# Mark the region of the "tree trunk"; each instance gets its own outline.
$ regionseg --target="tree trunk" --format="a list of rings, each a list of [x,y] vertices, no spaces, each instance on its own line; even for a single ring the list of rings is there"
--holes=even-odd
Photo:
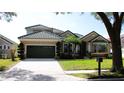
[[[123,68],[122,56],[121,47],[120,34],[114,33],[113,32],[113,36],[111,37],[112,51],[112,55],[113,57],[112,62],[113,60],[111,71],[114,72],[121,72],[121,71]]]
[[[14,61],[15,61],[15,50],[11,50],[11,60]]]
[[[120,34],[122,26],[122,22],[124,14],[124,12],[119,13],[117,12],[113,12],[113,23],[111,23],[111,22],[107,16],[104,12],[97,12],[98,16],[99,15],[103,22],[106,28],[111,40],[112,48],[112,54],[113,58],[112,56],[113,61],[112,63],[112,67],[111,71],[114,72],[122,72],[123,68],[122,56],[121,47]]]

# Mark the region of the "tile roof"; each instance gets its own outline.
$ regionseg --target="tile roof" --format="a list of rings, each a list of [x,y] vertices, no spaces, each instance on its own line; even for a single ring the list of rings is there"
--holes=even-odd
[[[36,25],[25,27],[25,29],[31,28],[35,28],[40,27],[49,28],[49,27],[39,24]]]
[[[78,33],[73,33],[76,35],[80,38],[81,38],[83,37],[84,36]]]
[[[91,32],[80,39],[86,42],[89,42],[99,37],[99,36],[103,38],[105,40],[109,42],[111,42],[109,40],[105,38],[101,35],[94,31]]]
[[[17,44],[17,43],[4,36],[0,34],[0,38],[11,44]]]
[[[39,32],[33,33],[25,35],[18,37],[20,39],[61,39],[63,38],[58,35],[52,32],[48,31],[41,31]]]
[[[28,29],[30,29],[38,31],[42,31],[47,30],[53,32],[57,34],[63,33],[64,31],[54,28],[46,26],[39,24],[37,25],[36,25],[25,27],[26,31]]]
[[[72,32],[68,30],[60,34],[59,35],[59,36],[66,37],[69,35],[76,35],[74,36],[78,37],[78,35],[74,33],[72,33]]]

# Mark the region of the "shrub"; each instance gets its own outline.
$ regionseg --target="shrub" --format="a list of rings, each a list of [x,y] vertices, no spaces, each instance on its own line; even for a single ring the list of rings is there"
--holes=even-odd
[[[91,53],[89,52],[87,52],[86,55],[90,60],[92,57]]]
[[[108,58],[107,56],[108,59],[112,59],[112,54],[108,54]]]
[[[56,47],[57,45],[56,50],[56,54],[58,59],[60,56],[61,51],[62,53],[62,43],[61,42],[57,42]]]
[[[20,59],[24,59],[24,44],[22,43],[20,43],[18,47],[18,56]]]

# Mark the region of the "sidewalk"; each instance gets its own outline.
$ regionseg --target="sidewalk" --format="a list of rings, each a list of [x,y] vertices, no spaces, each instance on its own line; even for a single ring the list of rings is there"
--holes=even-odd
[[[91,73],[98,72],[98,70],[76,70],[72,71],[63,71],[67,74],[71,74],[82,73]],[[100,70],[103,71],[110,71],[108,70]]]

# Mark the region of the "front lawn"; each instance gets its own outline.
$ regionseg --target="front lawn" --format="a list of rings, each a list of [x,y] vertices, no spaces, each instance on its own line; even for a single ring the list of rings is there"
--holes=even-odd
[[[97,64],[96,59],[73,59],[69,60],[59,60],[59,62],[61,66],[64,70],[96,70],[98,67],[98,62]],[[110,69],[112,65],[112,60],[110,59],[104,59],[102,63],[101,64],[101,68],[104,69]]]
[[[11,61],[11,59],[0,59],[0,71],[2,71],[8,69],[19,62],[19,58],[15,58],[15,61]]]

